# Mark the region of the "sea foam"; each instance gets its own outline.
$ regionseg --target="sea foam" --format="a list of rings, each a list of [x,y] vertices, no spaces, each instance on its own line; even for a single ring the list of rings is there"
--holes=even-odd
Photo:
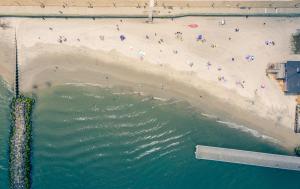
[[[278,140],[266,135],[259,133],[257,130],[251,129],[243,125],[241,125],[231,122],[218,120],[218,121],[216,122],[221,123],[231,128],[240,130],[240,131],[244,132],[249,133],[254,136],[258,138],[263,138],[261,139],[267,140],[274,143],[279,143],[279,141]]]

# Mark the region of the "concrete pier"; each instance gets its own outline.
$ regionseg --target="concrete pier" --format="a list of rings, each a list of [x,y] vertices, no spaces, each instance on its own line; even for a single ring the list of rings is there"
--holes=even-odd
[[[195,154],[197,159],[211,160],[225,162],[242,164],[274,168],[290,170],[300,171],[300,157],[271,154],[256,152],[240,150],[230,149],[215,147],[197,145]]]

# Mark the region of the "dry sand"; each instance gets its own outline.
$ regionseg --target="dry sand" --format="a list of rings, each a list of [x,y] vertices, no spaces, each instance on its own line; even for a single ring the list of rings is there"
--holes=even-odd
[[[175,98],[185,100],[205,113],[217,112],[218,116],[254,128],[264,135],[270,136],[279,140],[280,144],[290,149],[300,143],[300,136],[293,133],[295,104],[295,97],[284,95],[276,81],[266,77],[265,70],[269,62],[284,62],[288,60],[299,60],[300,56],[291,54],[290,42],[291,36],[300,26],[300,18],[226,18],[226,25],[219,24],[222,18],[198,17],[190,17],[172,20],[163,19],[157,20],[152,24],[147,24],[141,19],[124,20],[116,19],[90,20],[84,19],[8,19],[12,26],[17,27],[21,75],[21,91],[30,92],[51,85],[67,83],[91,83],[106,86],[124,86],[131,90],[166,98]],[[14,53],[13,48],[14,29],[0,31],[1,38],[0,44],[5,53],[0,52],[0,74],[8,81],[12,83]],[[274,46],[265,46],[265,40],[271,40],[275,42]],[[200,33],[204,37],[205,42],[195,40]],[[248,55],[254,55],[254,61],[248,61],[244,58]],[[188,24],[198,24],[198,28],[191,29]],[[123,35],[127,38],[122,42],[119,35]],[[182,36],[176,37],[175,32],[181,32]],[[235,28],[239,28],[239,32],[235,32]]]

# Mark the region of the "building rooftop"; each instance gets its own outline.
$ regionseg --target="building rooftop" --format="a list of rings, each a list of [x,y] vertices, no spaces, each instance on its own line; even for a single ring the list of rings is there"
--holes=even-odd
[[[287,61],[287,62],[285,66],[286,75],[285,73],[286,84],[286,92],[291,94],[300,93],[300,61]]]

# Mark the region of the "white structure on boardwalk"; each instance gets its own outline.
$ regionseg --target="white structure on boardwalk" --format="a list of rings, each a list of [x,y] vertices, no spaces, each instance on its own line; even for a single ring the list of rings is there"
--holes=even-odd
[[[149,0],[149,17],[148,15],[149,22],[152,22],[153,20],[153,12],[154,4],[154,0]]]
[[[258,166],[274,168],[300,171],[300,158],[298,157],[292,156],[280,155],[264,153],[239,150],[223,148],[198,145],[197,144],[195,154],[197,159],[211,160],[216,161],[220,161],[224,162],[235,163]]]

